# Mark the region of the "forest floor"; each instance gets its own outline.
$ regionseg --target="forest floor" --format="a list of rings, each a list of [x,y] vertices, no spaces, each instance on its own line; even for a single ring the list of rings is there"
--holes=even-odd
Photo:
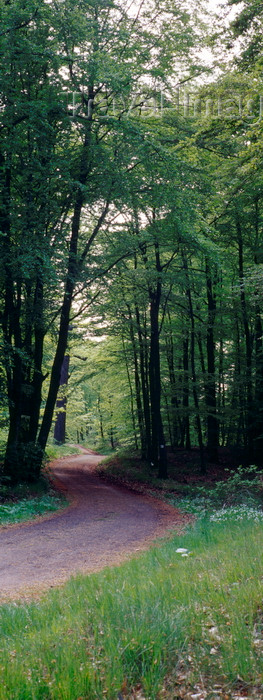
[[[82,454],[62,458],[50,464],[50,471],[56,487],[62,491],[70,502],[69,506],[61,511],[28,523],[0,528],[0,601],[20,597],[26,598],[63,582],[79,571],[87,573],[98,570],[110,564],[118,564],[129,555],[148,547],[155,538],[163,535],[171,529],[181,530],[190,517],[159,500],[142,495],[138,495],[123,486],[114,486],[104,483],[95,472],[103,456],[82,448]]]
[[[129,455],[116,454],[108,457],[98,469],[98,473],[106,482],[131,488],[136,492],[147,495],[161,496],[169,493],[179,497],[185,494],[196,493],[196,489],[203,488],[213,489],[218,482],[224,482],[229,478],[230,474],[235,472],[241,460],[238,453],[226,448],[219,449],[219,457],[218,462],[206,461],[206,473],[202,473],[200,466],[200,460],[198,447],[187,450],[183,448],[177,448],[174,452],[168,451],[168,476],[167,480],[158,479],[156,470],[152,470],[147,463],[136,454]]]

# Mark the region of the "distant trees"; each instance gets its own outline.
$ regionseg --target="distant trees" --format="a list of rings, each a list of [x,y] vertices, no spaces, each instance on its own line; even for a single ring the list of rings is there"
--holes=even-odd
[[[246,76],[235,67],[221,80],[199,92],[199,100],[208,97],[218,107],[202,117],[197,115],[189,122],[180,120],[180,113],[172,111],[168,104],[161,121],[150,119],[156,140],[153,177],[149,154],[134,175],[144,183],[127,207],[123,237],[135,241],[136,249],[110,273],[108,286],[103,292],[103,305],[99,308],[95,303],[95,311],[105,323],[105,334],[122,337],[122,347],[116,343],[118,358],[116,375],[111,371],[113,386],[117,384],[120,365],[127,372],[126,413],[132,417],[134,442],[140,443],[143,456],[158,466],[160,476],[167,476],[159,446],[167,442],[174,448],[199,444],[202,470],[209,469],[209,461],[218,460],[218,446],[237,447],[244,462],[262,463],[262,356],[262,254],[263,195],[261,171],[262,161],[262,128],[259,97],[260,81],[254,62]],[[159,364],[155,374],[151,393],[152,347]],[[160,407],[159,432],[154,428],[156,397]],[[239,97],[233,96],[233,89],[242,91]]]
[[[138,11],[132,13],[130,3],[99,1],[72,4],[71,0],[44,4],[34,0],[25,6],[17,1],[1,5],[2,32],[0,38],[0,48],[5,64],[0,86],[2,140],[0,157],[1,195],[0,227],[1,231],[1,327],[6,388],[9,410],[9,427],[4,466],[5,475],[14,480],[37,478],[51,425],[59,386],[73,304],[85,304],[85,287],[91,287],[126,251],[107,247],[110,223],[124,211],[130,174],[148,151],[154,153],[154,135],[148,133],[142,122],[133,121],[133,112],[146,108],[151,98],[159,95],[158,83],[173,74],[175,56],[183,60],[193,42],[193,30],[185,7],[175,8],[168,3],[142,2]],[[46,358],[46,340],[52,333],[54,358]],[[154,23],[154,30],[149,30],[149,16]],[[137,164],[132,156],[136,145]],[[192,69],[188,59],[186,71]]]
[[[200,71],[193,48],[201,29],[194,25],[190,5],[144,0],[136,10],[130,3],[109,0],[50,3],[16,1],[0,5],[1,24],[0,47],[5,66],[0,79],[0,182],[0,287],[0,387],[2,402],[9,414],[4,473],[13,480],[38,478],[58,397],[62,402],[60,416],[65,408],[65,396],[59,396],[68,349],[69,324],[74,323],[74,340],[87,347],[85,363],[74,360],[69,386],[69,403],[75,381],[75,413],[83,418],[83,435],[95,434],[114,445],[131,440],[164,479],[167,475],[166,443],[174,449],[199,444],[202,470],[207,470],[209,460],[218,460],[218,446],[241,446],[246,459],[260,461],[263,438],[262,410],[263,390],[262,303],[262,124],[259,3],[244,3],[230,30],[232,40],[242,35],[241,54],[217,81],[194,89],[194,109],[189,111],[187,92],[182,106],[172,96],[179,72],[184,85]],[[86,336],[102,336],[97,349]],[[201,110],[202,101],[209,100],[209,109]]]

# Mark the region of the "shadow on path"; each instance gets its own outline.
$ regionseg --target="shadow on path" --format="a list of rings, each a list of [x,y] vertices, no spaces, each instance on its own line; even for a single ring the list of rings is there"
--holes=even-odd
[[[57,484],[71,501],[71,505],[64,510],[32,522],[0,529],[0,600],[29,596],[61,583],[77,572],[90,572],[98,570],[104,566],[118,563],[137,550],[146,548],[153,539],[174,527],[185,525],[185,517],[174,509],[160,501],[142,496],[123,488],[106,484],[96,476],[95,469],[103,457],[88,450],[82,450],[82,454],[63,458],[54,462],[51,466],[52,473]]]

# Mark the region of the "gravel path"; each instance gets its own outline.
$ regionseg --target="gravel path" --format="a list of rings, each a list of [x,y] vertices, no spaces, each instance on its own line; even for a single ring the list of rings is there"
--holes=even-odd
[[[29,523],[0,529],[0,601],[22,597],[29,597],[64,581],[77,572],[90,572],[98,570],[106,565],[117,564],[130,554],[147,547],[153,539],[171,529],[185,524],[185,517],[174,509],[160,501],[142,496],[123,488],[106,484],[96,475],[95,468],[103,457],[87,450],[81,454],[57,460],[51,466],[56,482],[65,492],[71,503],[65,510]]]

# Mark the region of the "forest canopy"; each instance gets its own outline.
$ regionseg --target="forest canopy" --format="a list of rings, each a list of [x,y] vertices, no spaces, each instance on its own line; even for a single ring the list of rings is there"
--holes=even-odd
[[[4,450],[3,475],[13,481],[38,479],[49,434],[54,434],[57,441],[88,439],[94,444],[133,445],[164,479],[167,475],[167,449],[199,447],[202,471],[219,458],[219,448],[232,447],[239,450],[245,463],[261,464],[263,440],[262,269],[263,259],[262,210],[263,89],[262,80],[262,4],[257,0],[224,2],[213,17],[211,3],[173,0],[143,0],[139,3],[116,0],[0,0],[0,49],[3,68],[0,75],[0,286],[0,427]]]

